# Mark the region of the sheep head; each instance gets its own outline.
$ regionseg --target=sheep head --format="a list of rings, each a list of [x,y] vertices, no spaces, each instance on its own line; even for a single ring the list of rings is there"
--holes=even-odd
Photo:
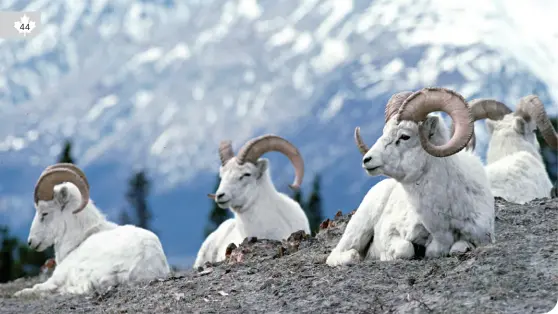
[[[542,102],[536,95],[529,95],[521,99],[516,109],[515,114],[527,123],[534,121],[542,136],[548,145],[554,149],[558,149],[558,135],[549,118]]]
[[[219,148],[219,154],[221,162],[220,173],[221,181],[216,194],[208,194],[209,197],[215,200],[218,205],[223,208],[231,207],[236,210],[240,210],[252,201],[253,193],[261,182],[262,178],[268,179],[269,161],[264,158],[260,159],[264,154],[273,151],[280,152],[287,156],[293,165],[295,170],[295,178],[293,184],[289,185],[292,189],[298,189],[301,185],[304,174],[304,163],[299,151],[293,144],[281,137],[275,135],[268,134],[250,140],[241,148],[235,157],[231,141],[221,141]]]
[[[487,161],[492,160],[496,160],[514,151],[521,150],[525,150],[537,152],[541,149],[535,133],[537,128],[548,145],[554,149],[558,148],[558,136],[548,117],[543,104],[537,96],[533,95],[529,95],[520,99],[515,111],[505,115],[502,119],[486,119],[486,125],[491,137],[489,147],[487,153]]]
[[[43,251],[54,243],[54,240],[63,229],[64,221],[68,219],[68,215],[75,215],[82,211],[87,205],[89,201],[89,185],[84,173],[77,166],[67,163],[59,163],[46,168],[40,176],[35,186],[34,193],[34,200],[36,211],[30,230],[28,241],[29,246],[38,251]]]
[[[512,113],[512,110],[503,103],[496,100],[484,98],[480,98],[478,99],[474,99],[469,102],[469,107],[473,118],[473,122],[483,119],[502,120],[506,114]],[[471,139],[468,143],[466,149],[472,151],[473,151],[476,145],[476,137],[473,129],[473,133]],[[450,133],[453,134],[454,132],[454,127],[452,123]]]
[[[386,122],[382,135],[370,149],[366,146],[360,135],[360,127],[355,128],[355,141],[363,157],[363,167],[370,176],[385,175],[400,181],[415,180],[423,173],[428,159],[432,157],[447,157],[455,154],[464,149],[472,136],[473,126],[471,114],[467,103],[463,97],[452,90],[441,88],[426,88],[413,93],[405,92],[396,94],[391,98],[386,107]],[[450,139],[448,130],[440,117],[427,115],[436,111],[442,111],[448,113],[455,124],[455,130]]]

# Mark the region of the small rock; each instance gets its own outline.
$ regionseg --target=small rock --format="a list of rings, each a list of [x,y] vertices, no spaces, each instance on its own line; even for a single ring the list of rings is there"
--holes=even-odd
[[[184,299],[185,295],[184,293],[175,293],[174,296],[175,300],[180,301],[182,299]]]
[[[229,294],[221,290],[217,292],[222,296],[228,296]]]
[[[213,268],[208,268],[198,273],[201,276],[207,275],[213,272]]]
[[[330,219],[328,218],[322,222],[319,227],[321,229],[327,229],[329,227]]]
[[[226,258],[229,258],[233,250],[237,248],[237,245],[235,243],[231,243],[227,246],[225,254]]]

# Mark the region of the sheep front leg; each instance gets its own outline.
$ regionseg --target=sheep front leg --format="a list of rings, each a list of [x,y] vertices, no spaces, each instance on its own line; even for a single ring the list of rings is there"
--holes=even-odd
[[[432,233],[432,239],[430,243],[426,246],[425,257],[428,258],[435,258],[439,257],[448,256],[451,248],[454,242],[454,238],[451,232],[439,232],[435,233]]]
[[[402,238],[398,236],[394,236],[389,240],[387,252],[383,252],[380,257],[380,261],[390,261],[400,259],[412,259],[415,255],[413,244],[409,241]]]
[[[359,208],[351,218],[346,227],[345,231],[337,245],[327,258],[326,264],[333,267],[334,266],[349,265],[357,263],[361,260],[361,254],[372,239],[374,229],[368,213],[365,208]]]
[[[58,286],[50,279],[46,281],[45,282],[36,284],[31,288],[26,288],[16,292],[13,297],[19,297],[28,296],[46,293],[51,293],[55,292],[58,288]]]

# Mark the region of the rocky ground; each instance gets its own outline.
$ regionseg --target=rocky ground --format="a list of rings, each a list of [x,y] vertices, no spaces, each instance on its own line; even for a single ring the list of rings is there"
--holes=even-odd
[[[247,313],[476,313],[531,313],[542,314],[552,310],[558,299],[558,199],[534,201],[526,205],[519,205],[497,200],[497,244],[478,249],[463,256],[443,259],[388,262],[366,261],[353,267],[331,268],[324,264],[327,255],[337,242],[351,215],[339,215],[323,224],[324,229],[314,238],[307,238],[294,233],[288,241],[281,242],[248,239],[231,253],[228,261],[199,272],[193,270],[179,273],[168,279],[155,281],[131,287],[120,286],[99,294],[77,297],[56,297],[25,299],[12,298],[12,294],[21,288],[31,286],[36,279],[20,280],[0,286],[0,313]]]

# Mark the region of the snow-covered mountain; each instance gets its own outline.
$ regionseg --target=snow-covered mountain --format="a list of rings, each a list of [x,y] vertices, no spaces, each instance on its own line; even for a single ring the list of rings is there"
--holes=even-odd
[[[300,147],[307,163],[307,184],[315,172],[321,172],[324,182],[324,200],[329,216],[338,209],[353,209],[373,181],[360,169],[360,156],[352,141],[353,128],[360,124],[369,143],[381,132],[384,103],[393,92],[435,85],[454,88],[468,98],[495,97],[513,106],[520,97],[536,90],[546,103],[549,113],[558,114],[558,28],[552,28],[558,4],[551,0],[514,1],[373,0],[190,0],[186,1],[154,0],[75,1],[71,0],[0,0],[0,10],[42,12],[42,32],[28,40],[0,41],[0,161],[0,216],[25,237],[32,214],[31,189],[41,169],[54,161],[64,138],[72,137],[78,162],[91,178],[93,199],[114,218],[122,205],[126,178],[135,167],[147,167],[153,177],[155,222],[169,256],[193,256],[202,240],[203,223],[210,205],[204,194],[211,189],[218,162],[216,147],[219,139],[232,139],[236,148],[252,136],[270,132],[287,137]],[[284,157],[270,154],[277,184],[287,185],[293,173]],[[480,123],[478,135],[481,156],[486,136]]]

